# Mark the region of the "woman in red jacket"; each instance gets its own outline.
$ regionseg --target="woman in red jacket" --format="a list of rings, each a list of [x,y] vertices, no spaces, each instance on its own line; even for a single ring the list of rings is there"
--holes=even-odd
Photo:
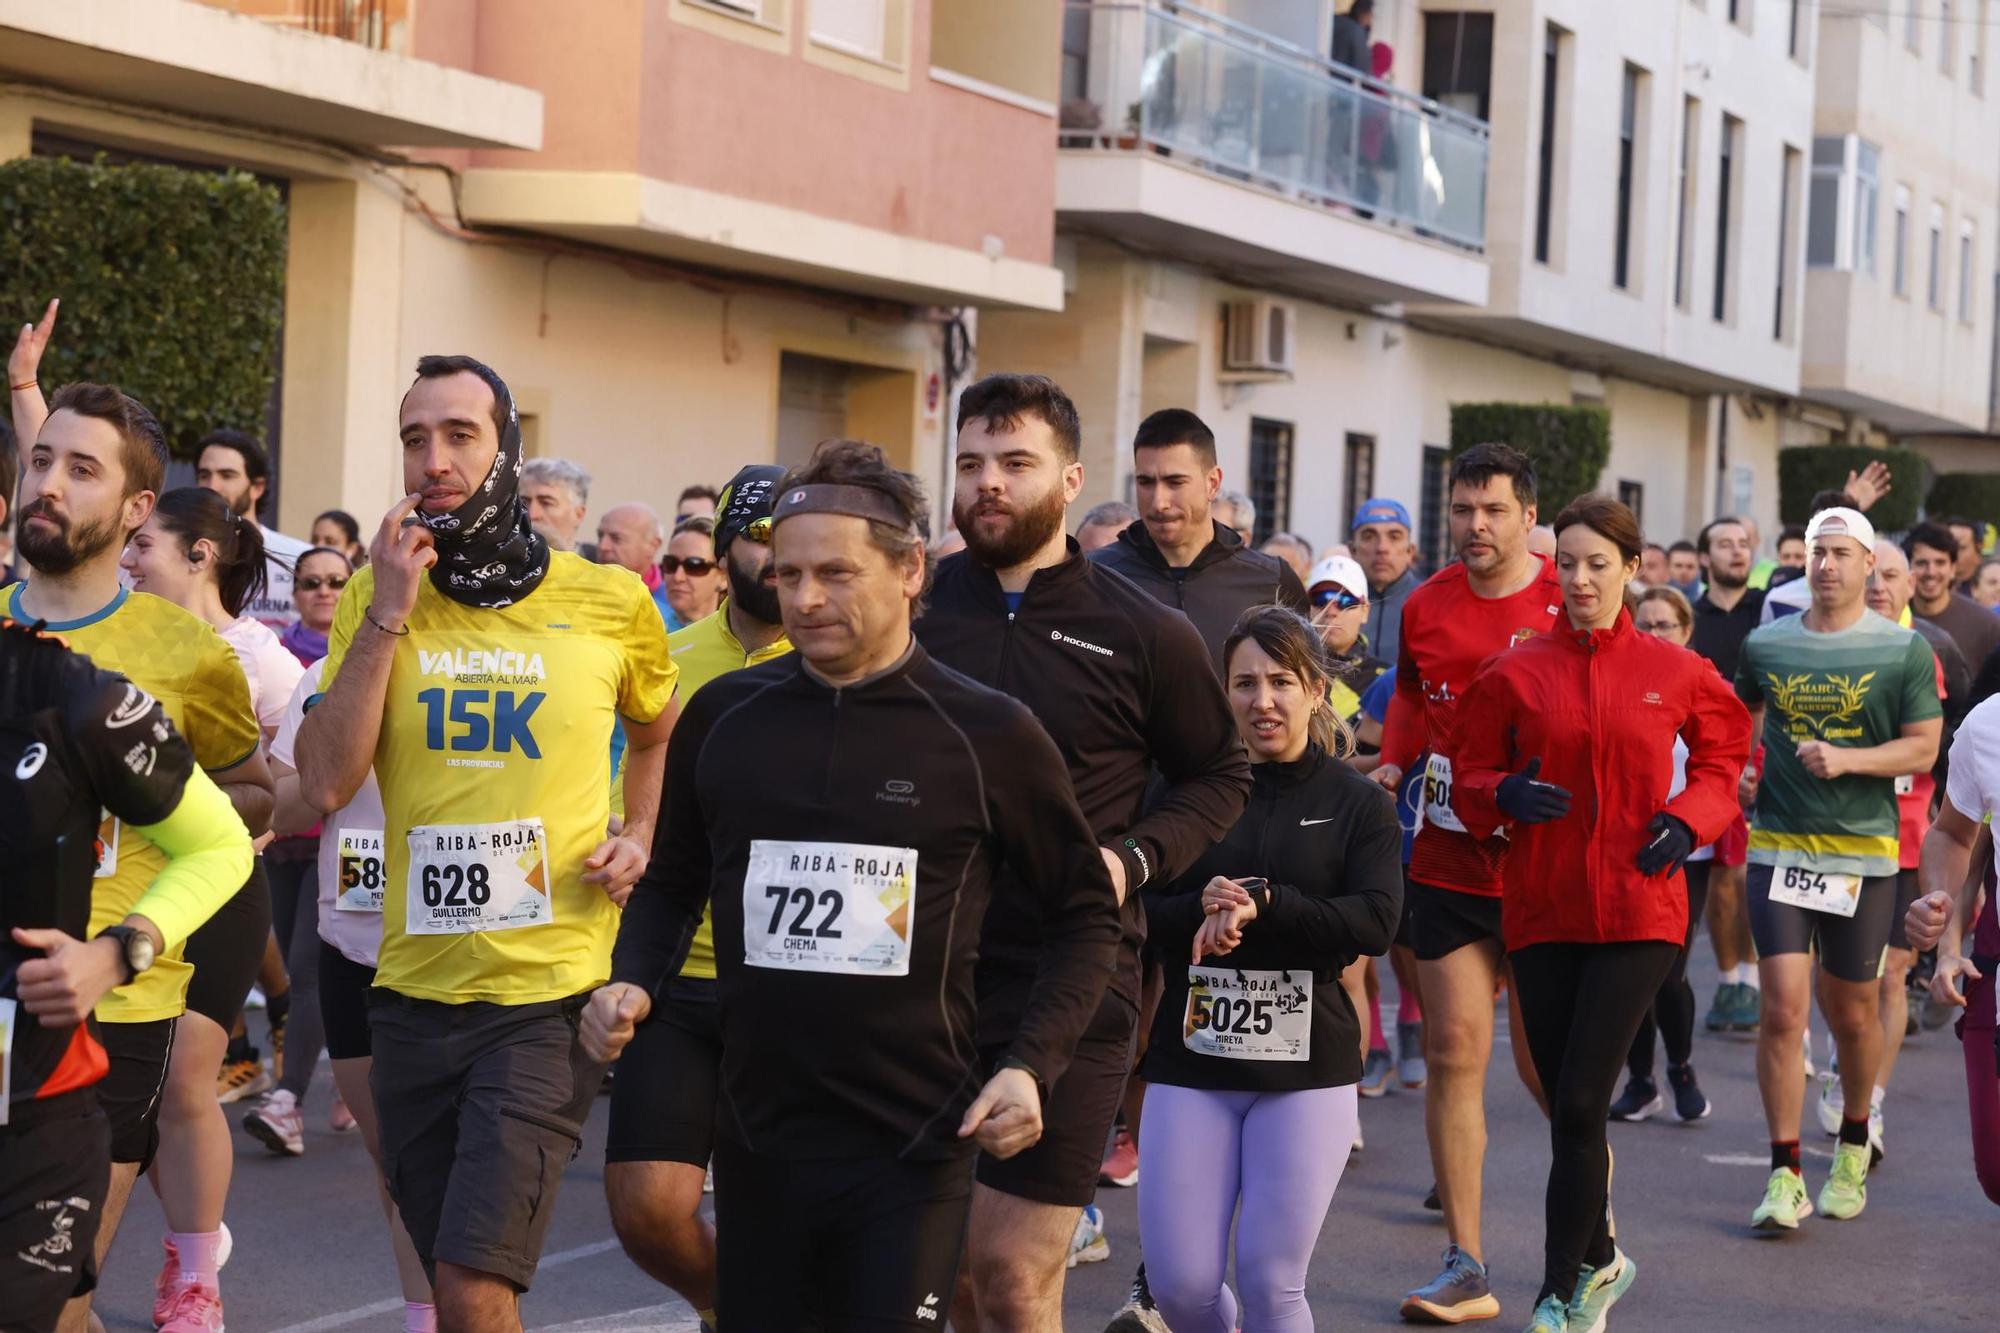
[[[1454,809],[1473,835],[1508,834],[1501,918],[1530,1051],[1549,1099],[1553,1156],[1547,1193],[1544,1281],[1529,1333],[1591,1329],[1630,1285],[1636,1270],[1608,1233],[1606,1119],[1619,1071],[1640,1021],[1682,946],[1689,914],[1682,865],[1691,851],[1719,835],[1736,812],[1736,783],[1749,751],[1748,714],[1715,670],[1699,655],[1635,629],[1624,599],[1642,552],[1641,528],[1626,505],[1594,494],[1576,500],[1556,519],[1557,567],[1569,623],[1487,660],[1456,710]],[[1687,747],[1686,787],[1672,798],[1676,736]]]

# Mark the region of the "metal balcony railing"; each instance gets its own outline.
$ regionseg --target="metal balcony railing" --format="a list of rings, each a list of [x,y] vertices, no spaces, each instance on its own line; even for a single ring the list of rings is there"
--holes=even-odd
[[[1170,2],[1118,3],[1077,1],[1066,5],[1060,142],[1067,150],[1154,153],[1206,173],[1271,190],[1310,206],[1326,207],[1474,251],[1483,251],[1489,134],[1486,123],[1432,101],[1419,98],[1307,50],[1194,6]]]
[[[400,42],[410,9],[410,0],[200,0],[212,6],[268,22],[349,41],[378,50],[400,51]]]

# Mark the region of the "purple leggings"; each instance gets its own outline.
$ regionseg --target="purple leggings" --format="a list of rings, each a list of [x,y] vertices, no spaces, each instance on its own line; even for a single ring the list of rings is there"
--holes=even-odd
[[[1975,1173],[1988,1199],[2000,1205],[2000,1034],[1996,1034],[1996,1020],[2000,1020],[2000,1008],[1996,1008],[1996,959],[1980,958],[1975,962],[1985,976],[1967,987],[1968,1012],[1959,1025],[1967,1081]]]
[[[1354,1085],[1281,1093],[1207,1091],[1154,1083],[1148,1088],[1140,1142],[1139,1224],[1149,1286],[1168,1324],[1179,1333],[1310,1333],[1315,1325],[1304,1295],[1307,1268],[1359,1127]],[[1226,1286],[1231,1224],[1240,1196],[1242,1219],[1237,1229],[1236,1276],[1242,1307]]]

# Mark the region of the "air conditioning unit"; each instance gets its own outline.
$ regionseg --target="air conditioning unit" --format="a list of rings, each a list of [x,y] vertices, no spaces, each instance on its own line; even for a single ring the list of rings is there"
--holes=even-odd
[[[1230,301],[1224,307],[1224,342],[1223,371],[1232,373],[1289,374],[1293,371],[1296,311],[1289,303],[1266,298]]]

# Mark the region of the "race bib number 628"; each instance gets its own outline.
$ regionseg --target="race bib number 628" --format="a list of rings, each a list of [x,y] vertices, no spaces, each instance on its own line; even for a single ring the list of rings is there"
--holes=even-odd
[[[539,818],[479,825],[423,826],[409,830],[409,872],[406,890],[406,931],[411,934],[456,934],[524,928],[548,923],[555,919],[546,863],[546,839]]]
[[[772,969],[877,976],[907,976],[909,969],[918,852],[913,849],[860,844],[754,839],[752,843],[743,891],[744,960],[747,965]]]

